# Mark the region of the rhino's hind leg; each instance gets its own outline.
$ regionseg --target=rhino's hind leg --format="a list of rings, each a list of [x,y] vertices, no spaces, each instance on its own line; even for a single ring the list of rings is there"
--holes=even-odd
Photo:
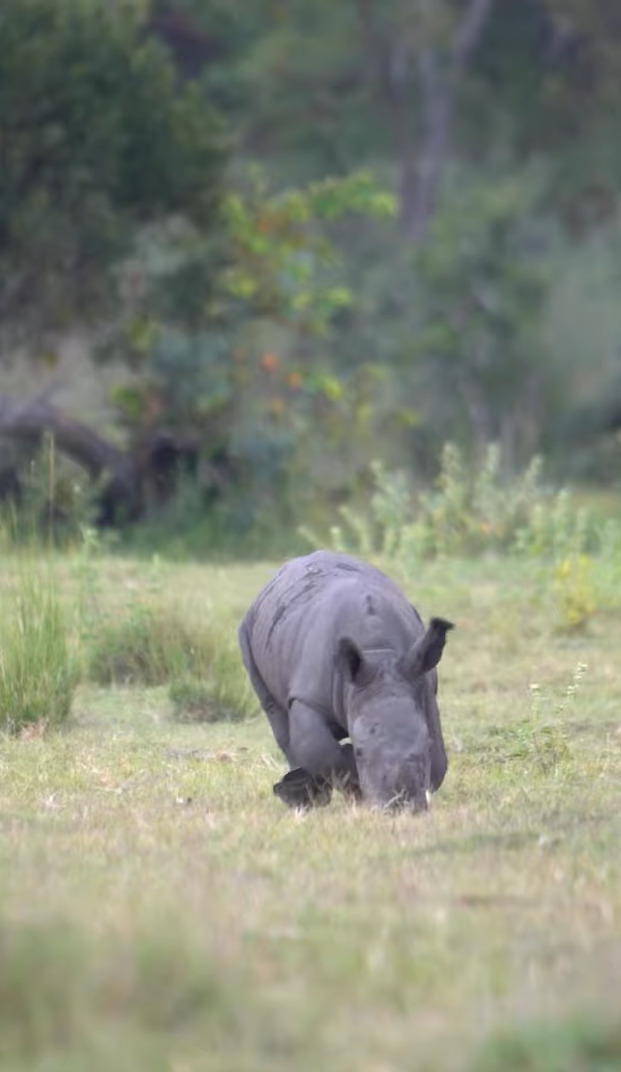
[[[292,766],[289,751],[289,720],[287,712],[281,708],[269,691],[256,665],[249,640],[247,628],[245,621],[240,627],[238,635],[243,662],[245,666],[252,686],[269,721],[275,740]]]

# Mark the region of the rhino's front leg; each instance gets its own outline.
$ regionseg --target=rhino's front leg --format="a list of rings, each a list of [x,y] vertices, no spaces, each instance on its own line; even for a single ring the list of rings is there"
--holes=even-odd
[[[356,793],[358,788],[358,778],[352,745],[341,745],[331,731],[322,715],[299,700],[293,700],[289,710],[289,751],[292,764],[303,769],[322,786],[322,796],[325,796],[325,785],[334,786],[345,791]]]

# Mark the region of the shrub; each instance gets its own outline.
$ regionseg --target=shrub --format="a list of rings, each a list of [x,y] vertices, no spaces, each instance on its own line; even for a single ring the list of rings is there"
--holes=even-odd
[[[536,683],[530,685],[530,712],[527,716],[510,724],[492,727],[486,742],[486,752],[489,758],[499,763],[518,762],[526,766],[530,774],[556,775],[560,767],[573,759],[566,728],[567,709],[575,704],[587,669],[586,665],[578,662],[561,696],[556,697]]]
[[[522,525],[527,524],[535,502],[545,500],[546,494],[541,484],[542,460],[534,457],[522,473],[503,480],[501,452],[496,444],[489,445],[480,466],[468,467],[459,449],[451,442],[443,448],[440,471],[436,489],[418,496],[417,507],[419,539],[422,552],[434,554],[477,554],[488,550],[503,551],[511,548]]]
[[[73,650],[64,614],[56,592],[48,577],[37,570],[24,566],[19,569],[15,586],[2,596],[2,621],[0,625],[0,726],[14,733],[36,724],[44,728],[64,723],[68,718],[79,677],[77,652]]]
[[[139,684],[154,686],[166,683],[174,672],[176,667],[182,667],[195,659],[195,638],[186,622],[175,613],[164,608],[137,606],[125,618],[103,624],[93,635],[88,660],[88,677],[99,685],[122,684]]]
[[[196,624],[165,604],[154,603],[136,607],[123,619],[105,624],[93,635],[88,663],[89,678],[99,684],[126,683],[150,686],[169,685],[174,715],[182,720],[211,721],[223,718],[239,718],[249,714],[254,706],[251,693],[241,667],[234,625],[230,623]]]
[[[159,603],[134,606],[124,618],[104,623],[93,633],[88,662],[88,676],[98,684],[140,684],[148,686],[162,685],[186,672],[201,676],[212,662],[219,641],[214,629],[192,623],[173,608]]]
[[[596,520],[587,509],[578,506],[567,489],[562,489],[555,493],[535,496],[522,526],[515,535],[515,551],[535,557],[550,556],[560,559],[581,554],[587,550],[592,549],[600,543]]]
[[[184,677],[171,681],[169,689],[169,695],[172,705],[173,715],[178,721],[191,722],[235,721],[241,719],[251,712],[254,705],[240,681],[239,666],[234,674],[227,673],[220,660],[212,666],[207,680],[190,677]]]
[[[477,555],[489,552],[510,552],[541,557],[561,558],[582,553],[599,542],[595,520],[577,506],[567,491],[551,492],[541,481],[542,461],[536,456],[522,472],[510,477],[504,475],[500,450],[497,445],[490,443],[480,466],[468,466],[460,450],[449,442],[443,449],[439,476],[433,489],[416,494],[403,472],[387,473],[380,462],[373,463],[372,472],[375,486],[366,511],[359,513],[347,507],[339,511],[341,524],[331,527],[329,543],[336,549],[360,554],[365,557],[386,557],[405,570],[422,559],[442,555]],[[313,532],[303,528],[302,535],[316,547],[325,543]]]
[[[553,573],[553,595],[556,603],[559,629],[566,632],[575,632],[584,628],[597,608],[595,591],[593,579],[592,558],[581,553],[564,558],[556,563]]]

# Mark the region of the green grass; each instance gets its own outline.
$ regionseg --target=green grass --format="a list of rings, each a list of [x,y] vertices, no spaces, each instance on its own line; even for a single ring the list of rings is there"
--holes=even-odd
[[[613,1021],[594,1017],[590,1019],[578,1018],[558,1021],[548,1025],[539,1024],[521,1033],[507,1033],[496,1039],[492,1039],[477,1057],[472,1072],[537,1072],[613,1072],[621,1067],[621,1027],[618,1020]]]
[[[60,596],[53,578],[33,564],[26,565],[22,562],[17,564],[9,587],[3,591],[0,600],[0,727],[15,733],[58,725],[68,720],[79,675],[77,654],[72,644]]]
[[[48,1072],[161,1069],[176,1072],[334,1069],[340,1071],[529,1069],[543,1071],[621,1068],[616,1023],[621,987],[621,726],[618,679],[621,591],[617,572],[594,560],[594,587],[606,595],[580,632],[560,632],[552,595],[531,564],[492,559],[432,563],[406,590],[424,616],[445,615],[456,622],[440,667],[440,701],[451,767],[428,816],[382,816],[336,798],[330,808],[304,815],[288,812],[271,791],[284,766],[263,716],[213,724],[175,721],[168,680],[156,686],[82,683],[68,729],[41,737],[0,738],[0,1069]],[[270,564],[224,568],[140,564],[113,558],[96,563],[89,575],[90,616],[81,633],[90,652],[107,623],[127,620],[139,605],[173,607],[180,622],[230,629],[271,572]],[[84,566],[61,557],[53,564],[68,610],[84,600]],[[226,665],[222,685],[245,689],[241,665]],[[4,561],[0,592],[9,584],[13,563]]]

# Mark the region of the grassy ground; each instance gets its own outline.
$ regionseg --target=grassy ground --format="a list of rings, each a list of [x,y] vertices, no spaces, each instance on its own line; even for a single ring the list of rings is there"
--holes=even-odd
[[[342,1072],[439,1069],[556,1070],[621,1068],[621,1039],[616,1028],[621,992],[621,726],[619,674],[621,584],[607,573],[599,579],[598,609],[582,632],[562,632],[562,612],[542,570],[494,559],[432,564],[407,592],[425,617],[437,613],[457,622],[440,667],[440,697],[450,762],[447,779],[426,817],[378,815],[336,799],[331,808],[304,815],[287,812],[270,790],[284,767],[262,716],[239,723],[183,724],[173,721],[166,687],[80,686],[70,727],[55,734],[0,738],[0,1069],[39,1072],[106,1071],[234,1072],[333,1069]],[[186,618],[230,629],[272,569],[269,565],[220,568],[64,560],[55,565],[68,604],[89,604],[91,632],[154,596]],[[4,561],[0,593],[12,584],[12,563]],[[502,1045],[493,1039],[505,1029],[516,1037]]]

